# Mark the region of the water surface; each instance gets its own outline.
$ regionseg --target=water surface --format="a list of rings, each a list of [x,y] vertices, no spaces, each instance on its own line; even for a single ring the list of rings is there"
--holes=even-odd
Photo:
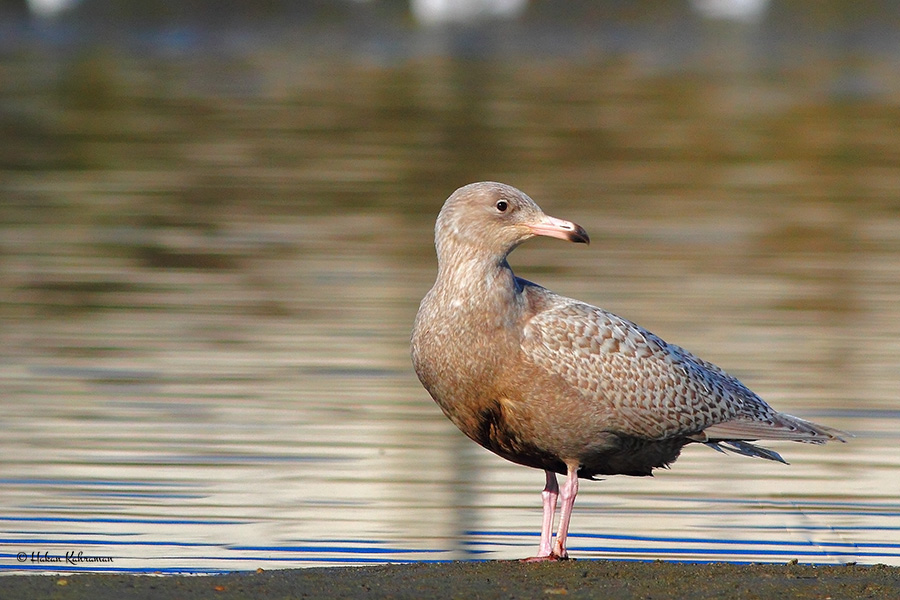
[[[550,214],[579,222],[592,234],[590,247],[536,239],[511,255],[516,273],[562,293],[606,307],[726,368],[781,410],[855,433],[847,445],[770,444],[791,466],[688,447],[675,465],[651,478],[614,478],[581,486],[569,550],[579,558],[900,563],[900,374],[900,187],[897,52],[865,43],[879,36],[876,24],[835,42],[810,25],[798,43],[773,24],[720,26],[681,12],[582,24],[567,44],[538,21],[522,20],[475,58],[459,50],[491,39],[484,31],[368,33],[339,53],[280,38],[229,52],[140,52],[130,44],[62,47],[40,43],[2,54],[0,196],[0,569],[200,572],[395,561],[520,558],[536,549],[543,473],[504,462],[466,440],[440,413],[417,382],[408,359],[408,335],[418,302],[433,282],[432,222],[445,197],[463,183],[492,178],[523,188]],[[52,562],[69,552],[113,561]],[[542,41],[534,47],[510,42],[517,32]],[[825,19],[830,32],[848,25]]]

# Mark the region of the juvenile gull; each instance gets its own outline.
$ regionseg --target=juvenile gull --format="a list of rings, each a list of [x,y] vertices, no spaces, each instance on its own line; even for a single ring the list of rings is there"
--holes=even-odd
[[[735,377],[629,321],[597,307],[561,296],[514,275],[506,259],[509,253],[528,238],[543,235],[588,244],[588,234],[577,224],[547,216],[525,193],[503,183],[481,182],[459,188],[446,200],[434,228],[439,270],[436,281],[421,303],[412,332],[412,360],[419,379],[448,418],[472,440],[511,462],[544,470],[543,517],[538,560],[567,559],[566,539],[579,479],[618,474],[644,476],[675,461],[684,445],[698,441],[719,450],[784,462],[776,452],[749,443],[761,439],[822,443],[842,439],[843,432],[775,411]],[[561,514],[555,541],[551,531],[559,500]],[[556,473],[568,476],[560,489]]]

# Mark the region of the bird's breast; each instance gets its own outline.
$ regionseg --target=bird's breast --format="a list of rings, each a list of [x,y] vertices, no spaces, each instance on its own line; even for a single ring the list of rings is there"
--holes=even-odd
[[[565,473],[567,468],[565,463],[560,459],[559,455],[542,446],[517,419],[512,401],[501,396],[483,404],[478,412],[473,415],[473,421],[462,430],[472,439],[487,449],[511,461],[527,466],[554,471],[560,473]]]

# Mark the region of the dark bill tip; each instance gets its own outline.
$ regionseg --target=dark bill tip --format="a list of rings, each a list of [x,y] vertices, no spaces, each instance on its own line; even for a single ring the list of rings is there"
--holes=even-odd
[[[569,233],[568,240],[572,242],[579,243],[589,244],[590,240],[589,236],[585,229],[580,226],[574,223],[575,229]]]

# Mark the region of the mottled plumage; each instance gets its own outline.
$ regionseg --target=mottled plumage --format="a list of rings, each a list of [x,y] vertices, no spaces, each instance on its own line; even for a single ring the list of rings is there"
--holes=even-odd
[[[841,438],[842,432],[775,411],[732,375],[628,321],[594,306],[558,295],[513,274],[505,258],[518,244],[537,234],[586,243],[589,237],[579,225],[546,216],[526,194],[500,183],[484,182],[461,187],[444,203],[434,233],[439,265],[436,283],[421,303],[412,334],[412,358],[418,377],[445,414],[471,439],[508,460],[547,471],[541,544],[537,559],[566,558],[565,539],[579,479],[603,475],[649,475],[653,469],[673,463],[686,443],[701,442],[719,450],[781,461],[779,454],[749,443],[762,438],[818,443]],[[559,494],[562,498],[562,514],[555,545],[551,548],[550,532]],[[561,494],[554,473],[569,476]]]

